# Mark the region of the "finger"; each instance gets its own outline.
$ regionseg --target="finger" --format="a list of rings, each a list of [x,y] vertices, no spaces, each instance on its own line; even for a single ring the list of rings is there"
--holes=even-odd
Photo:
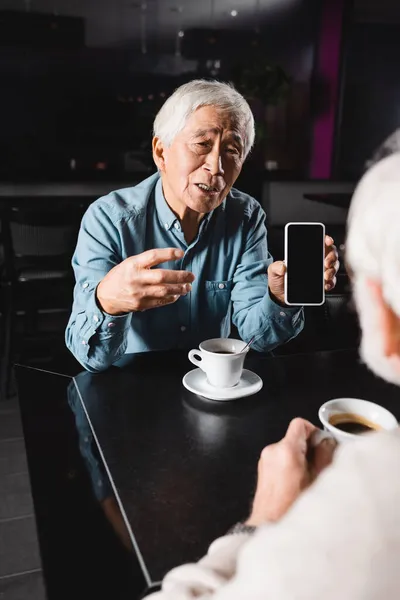
[[[324,280],[327,282],[332,281],[336,274],[336,272],[334,268],[329,268],[331,269],[326,269],[324,273]]]
[[[284,276],[286,271],[286,267],[283,261],[276,261],[269,265],[268,270],[268,276],[271,277],[282,277]]]
[[[328,235],[325,235],[325,246],[328,247],[332,246],[334,243],[334,241],[332,237]]]
[[[312,473],[314,478],[318,476],[322,470],[331,464],[337,445],[336,440],[332,437],[328,437],[323,440],[314,448],[313,457],[313,461],[311,467]]]
[[[176,302],[180,297],[180,295],[172,295],[170,296],[166,296],[162,298],[153,298],[149,299],[145,302],[144,307],[142,310],[145,310],[164,306]]]
[[[191,284],[163,284],[165,285],[147,286],[145,289],[145,299],[158,299],[176,295],[179,296],[185,295],[191,291]]]
[[[316,448],[321,442],[327,438],[332,438],[334,434],[332,434],[326,430],[318,429],[312,434],[312,435],[309,441],[310,448]]]
[[[301,451],[301,453],[305,455],[307,451],[308,442],[311,437],[317,429],[312,423],[304,419],[300,418],[294,418],[290,423],[286,434],[284,440],[295,448]]]
[[[332,246],[325,246],[325,253],[324,251],[325,258],[326,260],[329,256],[330,257],[336,256],[335,257],[336,260],[338,258],[338,254],[337,249],[335,245],[330,245]]]
[[[329,266],[329,263],[332,263],[332,266],[338,259],[338,254],[336,250],[337,249],[329,249],[329,252],[325,256],[324,262],[325,266]]]
[[[336,286],[337,280],[336,275],[332,280],[326,283],[324,287],[325,287],[325,291],[330,291]]]
[[[178,270],[162,269],[150,269],[148,270],[144,270],[141,276],[143,282],[150,284],[189,284],[193,282],[195,278],[194,274],[189,271]]]
[[[339,270],[340,266],[340,261],[339,261],[337,256],[332,256],[334,257],[327,257],[324,262],[324,268],[334,268],[336,272]]]
[[[148,269],[152,267],[168,261],[176,260],[184,256],[184,251],[174,248],[162,248],[158,249],[156,248],[144,252],[131,258],[134,265],[138,268]]]

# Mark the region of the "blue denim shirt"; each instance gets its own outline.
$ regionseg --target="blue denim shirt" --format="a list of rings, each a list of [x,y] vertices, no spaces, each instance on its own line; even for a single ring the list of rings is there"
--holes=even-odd
[[[254,199],[233,188],[225,201],[202,220],[196,239],[191,244],[186,243],[180,223],[164,199],[160,177],[157,172],[136,186],[113,192],[90,205],[82,220],[77,245],[72,261],[76,279],[72,312],[66,331],[66,344],[80,363],[89,371],[101,371],[118,361],[127,353],[197,347],[202,340],[215,337],[229,337],[232,320],[244,341],[256,336],[251,348],[261,351],[268,351],[296,336],[304,326],[303,309],[278,306],[270,297],[268,289],[267,268],[273,259],[268,252],[264,210]],[[196,276],[190,293],[170,305],[120,316],[112,316],[103,312],[96,301],[96,286],[111,269],[125,259],[151,248],[179,247],[185,254],[181,260],[163,263],[159,268],[190,270]]]

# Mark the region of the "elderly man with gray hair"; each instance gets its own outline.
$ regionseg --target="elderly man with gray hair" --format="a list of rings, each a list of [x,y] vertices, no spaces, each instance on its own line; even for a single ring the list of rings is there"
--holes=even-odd
[[[90,371],[101,371],[113,364],[122,364],[126,354],[162,350],[193,348],[206,338],[229,337],[232,320],[243,340],[253,340],[252,348],[259,351],[268,351],[296,336],[304,326],[303,310],[284,304],[284,263],[274,261],[268,252],[264,212],[257,201],[233,187],[253,144],[255,133],[253,116],[247,101],[230,85],[216,81],[194,80],[178,88],[161,108],[154,122],[153,156],[158,172],[136,186],[113,192],[92,204],[83,218],[73,262],[76,281],[72,311],[66,332],[66,344],[81,364]],[[328,291],[335,286],[338,258],[332,239],[327,236],[325,246],[325,286]]]
[[[251,514],[246,524],[212,543],[207,555],[196,564],[180,566],[167,574],[160,592],[150,596],[155,600],[244,600],[398,600],[400,596],[399,558],[400,554],[400,431],[369,433],[339,447],[330,466],[334,448],[327,439],[318,446],[312,464],[307,460],[308,441],[316,430],[309,422],[296,418],[291,424],[284,439],[263,449],[258,468],[258,483]],[[353,278],[354,294],[362,331],[361,356],[370,369],[387,381],[400,385],[400,151],[375,164],[363,177],[354,194],[348,219],[347,260]]]

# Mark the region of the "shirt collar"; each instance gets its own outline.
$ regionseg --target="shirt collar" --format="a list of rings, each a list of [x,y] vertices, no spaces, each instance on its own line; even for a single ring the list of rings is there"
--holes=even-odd
[[[169,206],[164,197],[162,186],[162,181],[160,176],[157,182],[155,189],[155,203],[158,216],[162,225],[166,230],[170,230],[177,218]]]
[[[160,222],[165,229],[169,230],[173,227],[175,222],[179,222],[179,221],[169,206],[164,196],[162,188],[162,181],[160,176],[155,186],[155,203],[156,209]],[[201,223],[208,223],[214,211],[214,210],[209,213],[205,215]]]

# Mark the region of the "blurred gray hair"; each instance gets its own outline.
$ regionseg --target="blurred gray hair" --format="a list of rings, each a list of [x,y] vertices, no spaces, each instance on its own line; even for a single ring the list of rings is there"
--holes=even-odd
[[[400,152],[400,129],[396,129],[390,136],[388,136],[385,140],[377,149],[372,156],[371,159],[366,162],[365,167],[366,171],[374,165],[381,160],[397,152]]]
[[[400,146],[395,145],[400,141],[399,130],[388,139],[393,150],[391,155],[378,161],[364,175],[357,186],[351,202],[348,218],[348,231],[346,245],[346,260],[351,270],[354,274],[354,282],[356,290],[359,283],[368,279],[374,280],[381,285],[384,299],[400,318]]]
[[[176,89],[163,105],[156,116],[152,133],[168,146],[172,143],[177,134],[182,130],[191,114],[201,107],[206,106],[214,106],[230,114],[236,125],[244,129],[244,158],[246,158],[254,143],[255,133],[254,118],[248,102],[231,84],[221,82],[199,79],[188,82]]]

